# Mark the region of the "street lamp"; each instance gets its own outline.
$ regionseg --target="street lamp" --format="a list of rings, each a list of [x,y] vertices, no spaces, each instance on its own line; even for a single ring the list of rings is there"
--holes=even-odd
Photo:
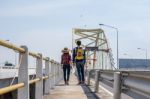
[[[99,24],[100,26],[104,26],[115,29],[117,34],[117,42],[116,40],[117,44],[117,67],[119,70],[119,50],[118,37],[118,28],[108,25],[103,24]]]
[[[139,50],[145,51],[145,57],[147,60],[147,49],[137,48]]]

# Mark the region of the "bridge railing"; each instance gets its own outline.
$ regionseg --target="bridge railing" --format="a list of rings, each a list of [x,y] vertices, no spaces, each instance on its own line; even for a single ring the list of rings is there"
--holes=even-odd
[[[43,94],[48,94],[50,93],[50,89],[54,87],[56,83],[57,83],[62,79],[62,75],[61,64],[53,60],[50,60],[49,57],[43,57],[42,54],[38,53],[29,52],[27,47],[25,46],[17,47],[17,46],[10,43],[6,41],[0,40],[0,45],[16,51],[19,53],[19,60],[18,77],[18,83],[16,84],[11,85],[0,89],[0,96],[1,96],[7,93],[12,92],[12,91],[17,90],[17,99],[30,99],[30,93],[29,89],[31,84],[35,84],[35,99],[41,99],[43,98]],[[34,56],[32,57],[36,58],[36,72],[35,77],[34,79],[30,79],[29,76],[29,71],[28,73],[29,67],[28,62],[29,56]],[[45,71],[44,73],[43,66],[43,61],[45,61]]]
[[[89,70],[87,74],[87,83],[89,86],[91,82],[91,78],[94,82],[94,88],[95,92],[98,92],[99,90],[99,86],[103,86],[103,87],[111,92],[113,96],[113,99],[146,99],[150,99],[150,72],[148,71],[128,71],[110,70]]]

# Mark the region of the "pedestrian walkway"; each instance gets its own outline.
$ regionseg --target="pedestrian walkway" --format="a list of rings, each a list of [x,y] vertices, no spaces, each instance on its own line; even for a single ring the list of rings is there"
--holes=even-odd
[[[76,76],[74,76],[73,74],[71,75],[70,84],[68,85],[64,85],[64,82],[63,81],[61,82],[52,90],[51,91],[50,95],[48,95],[44,96],[44,99],[97,99],[95,95],[93,95],[95,94],[91,92],[87,86],[83,85],[77,85],[78,82]]]

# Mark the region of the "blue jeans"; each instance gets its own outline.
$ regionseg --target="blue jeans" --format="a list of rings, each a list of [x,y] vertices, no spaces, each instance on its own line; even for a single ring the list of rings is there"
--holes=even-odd
[[[69,81],[70,73],[70,65],[69,64],[67,65],[63,65],[64,80],[65,82],[68,81]]]
[[[85,81],[84,72],[84,62],[76,62],[76,66],[78,75],[78,78],[79,82],[83,81],[84,82]]]

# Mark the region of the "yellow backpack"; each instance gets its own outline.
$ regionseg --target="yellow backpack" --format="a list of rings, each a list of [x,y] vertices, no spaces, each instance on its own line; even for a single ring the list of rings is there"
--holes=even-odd
[[[80,48],[76,48],[76,55],[75,59],[80,60],[84,59],[84,51],[82,47],[78,47]]]

